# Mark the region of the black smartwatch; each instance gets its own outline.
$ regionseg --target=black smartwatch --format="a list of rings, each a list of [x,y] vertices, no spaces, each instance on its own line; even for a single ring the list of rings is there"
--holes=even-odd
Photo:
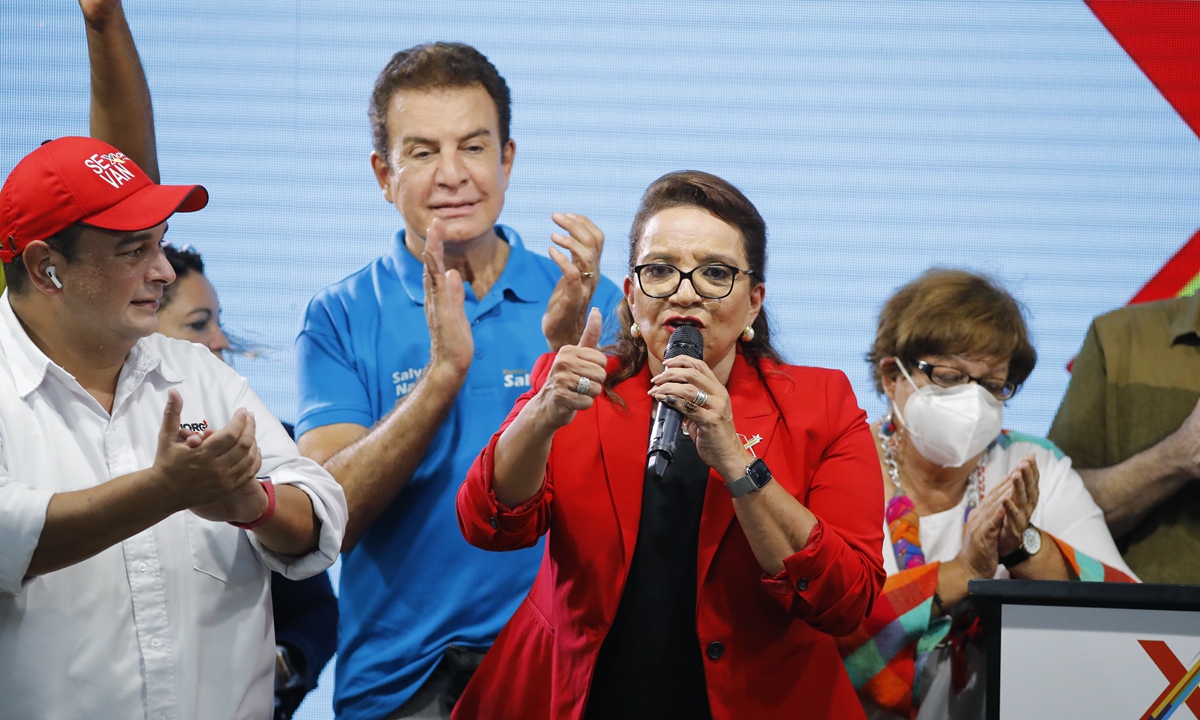
[[[757,458],[751,464],[747,466],[745,475],[735,481],[728,481],[724,484],[734,498],[738,498],[760,489],[772,480],[772,476],[765,463],[761,458]]]

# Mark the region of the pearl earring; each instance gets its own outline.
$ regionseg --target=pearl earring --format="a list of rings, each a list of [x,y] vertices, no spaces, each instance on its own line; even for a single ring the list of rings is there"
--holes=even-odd
[[[636,322],[631,325],[629,331],[631,336],[636,339],[641,337],[641,330],[638,324]]]
[[[750,342],[754,339],[755,335],[755,330],[751,327],[746,327],[741,335],[741,339],[745,342]]]

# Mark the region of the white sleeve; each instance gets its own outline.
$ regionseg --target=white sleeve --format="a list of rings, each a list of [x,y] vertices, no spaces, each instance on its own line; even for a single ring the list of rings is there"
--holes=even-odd
[[[1103,514],[1072,465],[1070,458],[1038,448],[1039,480],[1039,501],[1032,518],[1033,524],[1096,560],[1137,579],[1121,557],[1105,521]]]
[[[347,504],[342,488],[326,470],[315,462],[299,455],[297,448],[280,423],[248,385],[240,395],[237,407],[243,407],[253,413],[256,424],[256,437],[262,456],[261,476],[270,476],[275,485],[292,485],[304,491],[311,500],[315,516],[320,523],[319,548],[305,556],[291,557],[278,554],[262,545],[252,531],[247,531],[252,544],[261,555],[267,567],[292,580],[298,580],[318,574],[332,565],[340,550],[348,516]]]
[[[24,585],[26,574],[45,522],[48,505],[53,493],[16,482],[9,476],[3,445],[3,436],[0,434],[0,594],[18,594]]]

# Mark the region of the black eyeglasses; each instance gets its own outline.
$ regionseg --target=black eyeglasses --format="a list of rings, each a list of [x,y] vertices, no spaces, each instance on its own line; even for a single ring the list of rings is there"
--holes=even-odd
[[[649,297],[661,299],[669,297],[677,292],[684,279],[688,279],[698,296],[709,299],[723,299],[731,293],[738,274],[752,275],[753,271],[741,269],[721,263],[712,263],[699,266],[688,272],[684,272],[672,265],[664,263],[652,263],[637,266],[632,269],[638,279],[640,290]]]
[[[941,365],[935,365],[922,361],[916,361],[915,367],[927,375],[932,382],[941,387],[949,388],[973,382],[999,399],[1004,400],[1010,399],[1015,395],[1017,387],[1014,383],[993,378],[979,378],[971,376],[955,368]]]

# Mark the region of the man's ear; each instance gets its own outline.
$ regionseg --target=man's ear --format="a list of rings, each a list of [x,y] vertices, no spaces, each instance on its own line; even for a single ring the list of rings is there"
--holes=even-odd
[[[390,184],[390,168],[386,159],[373,150],[370,155],[370,162],[372,171],[386,201],[390,204],[394,204],[394,200],[392,196]]]
[[[507,190],[515,157],[516,143],[510,138],[506,143],[502,150],[501,163],[505,180],[505,190]]]
[[[37,240],[29,243],[21,254],[20,258],[24,264],[31,284],[44,295],[54,295],[63,292],[51,279],[47,269],[55,263],[50,246],[43,241]]]

